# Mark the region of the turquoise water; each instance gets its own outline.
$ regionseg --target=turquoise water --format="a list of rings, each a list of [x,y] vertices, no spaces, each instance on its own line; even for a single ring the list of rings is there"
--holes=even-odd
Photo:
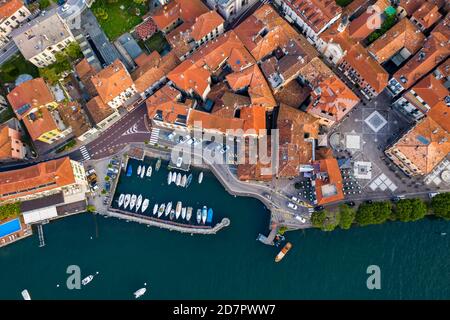
[[[449,222],[427,219],[413,223],[394,223],[329,233],[313,230],[293,232],[286,234],[293,247],[281,264],[272,262],[278,250],[255,241],[259,232],[268,233],[269,213],[259,201],[246,198],[236,198],[227,194],[221,185],[208,173],[200,186],[193,182],[189,190],[169,189],[162,184],[165,169],[161,168],[161,181],[155,176],[153,182],[131,181],[130,190],[148,190],[158,201],[179,199],[193,205],[203,203],[214,208],[216,218],[229,217],[232,224],[214,236],[193,236],[144,226],[136,223],[86,214],[70,217],[44,226],[47,246],[38,249],[39,240],[36,235],[0,250],[0,299],[21,299],[20,292],[27,287],[33,299],[131,299],[133,292],[147,282],[151,291],[143,297],[149,299],[323,299],[333,298],[378,299],[384,298],[401,299],[450,299],[450,276],[448,267],[450,261]],[[65,286],[67,265],[79,264],[83,276],[101,272],[92,282],[81,290],[68,290]],[[371,291],[366,288],[367,266],[376,264],[381,268],[381,290]],[[122,179],[118,189],[127,186]],[[441,232],[447,232],[447,236],[441,236]]]

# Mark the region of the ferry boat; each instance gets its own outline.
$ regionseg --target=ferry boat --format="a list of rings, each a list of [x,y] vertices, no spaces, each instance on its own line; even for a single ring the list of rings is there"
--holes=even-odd
[[[133,209],[136,203],[137,197],[134,193],[131,197],[130,206],[130,210],[134,210]]]
[[[172,182],[172,172],[169,172],[167,182],[169,186]]]
[[[196,218],[198,224],[202,223],[201,222],[201,215],[202,217],[201,213],[201,209],[197,209]]]
[[[82,280],[82,285],[84,285],[84,286],[88,284],[92,281],[94,277],[93,275],[90,275],[88,276]]]
[[[207,215],[207,219],[206,222],[208,223],[212,223],[213,214],[213,210],[214,209],[210,208],[209,207]]]
[[[153,208],[153,215],[155,215],[157,213],[158,209],[158,204],[155,204]]]
[[[139,165],[137,171],[137,175],[140,176],[142,167],[140,166],[142,165]]]
[[[129,177],[132,175],[132,167],[130,164],[127,169],[127,171],[126,176]]]
[[[135,299],[137,299],[145,294],[147,289],[146,288],[142,288],[133,293],[135,297]]]
[[[170,217],[169,215],[170,220],[173,220],[175,216],[175,211],[173,208],[170,213]]]
[[[126,194],[125,196],[124,203],[124,208],[125,210],[128,206],[130,202],[131,196],[130,194]]]
[[[178,173],[176,177],[176,185],[179,186],[180,186],[182,178],[181,173]]]
[[[172,183],[175,183],[177,178],[177,176],[176,172],[172,172]]]
[[[200,172],[198,179],[198,183],[201,184],[203,180],[203,174],[204,176],[203,172]]]
[[[158,159],[158,160],[155,166],[155,170],[158,171],[159,171],[159,170],[161,166],[161,159]]]
[[[292,248],[292,244],[289,242],[288,242],[277,255],[275,258],[275,262],[278,262],[282,260],[285,256],[288,251]]]
[[[164,212],[165,208],[165,204],[163,203],[159,208],[158,213],[158,217],[159,219]]]
[[[181,187],[185,187],[187,182],[187,175],[185,174],[184,176],[183,174],[180,185]]]
[[[187,221],[191,221],[190,220],[192,216],[193,207],[192,209],[192,207],[188,207],[187,209],[186,218]]]
[[[169,202],[166,207],[165,212],[165,216],[168,216],[172,208],[172,202]]]
[[[182,202],[180,201],[178,201],[176,207],[176,212],[175,210],[176,218],[177,219],[178,219],[181,213],[182,207]]]
[[[144,213],[147,209],[149,205],[149,199],[145,199],[143,202],[142,207],[142,213]]]
[[[201,218],[202,219],[202,223],[204,224],[206,223],[207,215],[207,207],[205,206],[203,206]]]
[[[31,300],[31,297],[27,289],[24,289],[21,293],[22,296],[24,300]]]
[[[137,200],[136,207],[136,211],[137,213],[142,204],[143,199],[142,195],[139,195],[138,199]]]
[[[144,178],[144,177],[146,173],[146,169],[145,165],[143,166],[142,167],[142,168],[140,176],[141,179]]]
[[[153,170],[151,165],[150,165],[147,170],[146,175],[146,177],[151,177],[152,173],[152,169]]]
[[[191,174],[190,173],[187,179],[187,182],[185,187],[188,188],[190,185],[192,181],[193,175]]]
[[[183,207],[181,212],[181,216],[183,220],[186,218],[186,209],[187,208]]]
[[[125,196],[126,195],[122,194],[119,196],[118,203],[119,209],[123,204],[124,200]]]

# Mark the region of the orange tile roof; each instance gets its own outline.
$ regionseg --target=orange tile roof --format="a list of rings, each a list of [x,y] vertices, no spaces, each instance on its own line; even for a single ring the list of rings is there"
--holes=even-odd
[[[146,100],[147,112],[149,119],[156,119],[163,122],[172,124],[185,125],[187,124],[187,119],[192,105],[189,100],[184,103],[178,101],[178,99],[181,95],[180,92],[169,86],[165,84],[165,86],[156,92]]]
[[[355,19],[351,21],[348,27],[348,33],[351,38],[356,41],[360,41],[368,37],[371,33],[375,31],[376,26],[372,25],[380,21],[381,22],[383,12],[390,4],[388,0],[379,0],[371,6],[369,6],[365,12]]]
[[[4,19],[8,18],[11,16],[23,6],[24,6],[23,1],[19,0],[1,0],[0,3],[0,22]]]
[[[93,120],[96,125],[110,116],[114,113],[114,111],[110,106],[105,104],[102,99],[98,96],[97,96],[93,98],[86,104],[86,107]]]
[[[99,95],[105,103],[108,103],[133,85],[133,81],[130,75],[123,64],[118,58],[113,63],[102,70],[90,79],[95,87]]]
[[[215,131],[225,133],[229,130],[236,130],[244,128],[244,120],[236,118],[224,118],[220,116],[213,114],[192,109],[189,115],[188,120],[188,126],[194,128],[199,128],[199,124],[204,129],[217,130]]]
[[[251,106],[247,107],[240,108],[240,119],[244,119],[244,131],[251,130],[255,130],[257,134],[262,130],[266,130],[266,111],[264,107],[258,106]]]
[[[184,61],[169,73],[167,76],[170,80],[174,82],[177,87],[187,92],[196,92],[198,95],[203,96],[208,88],[210,84],[210,75],[209,71],[193,62],[191,59],[189,59]]]
[[[422,5],[417,11],[416,10],[412,16],[415,20],[417,20],[426,30],[439,20],[442,16],[439,12],[439,8],[434,4],[430,2],[426,2],[422,4]]]
[[[19,141],[21,141],[21,137],[20,133],[16,130],[15,129],[11,129],[7,124],[2,124],[4,125],[0,125],[0,160],[13,158],[13,151],[11,150],[14,144],[12,139]]]
[[[425,41],[425,35],[408,19],[402,19],[382,36],[374,42],[368,47],[368,51],[375,56],[377,61],[381,64],[389,59],[402,49],[405,48],[412,55],[416,53],[423,45]]]
[[[199,0],[173,0],[167,4],[162,6],[155,11],[152,16],[152,20],[154,21],[158,28],[162,30],[176,22],[178,20],[185,22],[191,22],[201,15],[209,11],[208,7]]]
[[[404,8],[407,13],[408,16],[411,16],[415,11],[419,9],[419,8],[423,2],[423,0],[400,0],[399,3],[399,7],[400,7]]]
[[[20,108],[28,104],[32,108],[39,107],[55,101],[55,100],[51,92],[47,86],[43,78],[37,78],[25,82],[14,88],[7,96],[9,102],[16,114],[19,119],[27,112],[20,114]]]
[[[398,149],[402,153],[417,167],[425,174],[430,173],[434,167],[442,161],[450,152],[450,133],[443,128],[431,117],[426,117],[421,121],[410,131],[397,141],[393,147]]]
[[[195,41],[199,41],[214,30],[224,23],[224,20],[216,11],[212,10],[197,17],[192,27],[191,36]]]
[[[449,91],[441,80],[437,79],[434,74],[430,74],[424,78],[411,88],[416,94],[428,104],[431,109],[440,102],[444,102],[445,97],[449,95]]]
[[[444,77],[450,77],[450,58],[447,58],[447,60],[436,68],[437,72],[438,72]]]
[[[445,102],[444,101],[440,101],[432,107],[430,111],[428,112],[427,117],[429,117],[435,121],[435,122],[441,126],[448,132],[450,132],[450,119],[449,108]]]
[[[156,64],[155,61],[159,61],[159,59],[161,59],[160,53],[159,55],[158,51],[154,50],[148,56],[145,52],[140,55],[134,60],[138,67],[142,67],[149,64]]]
[[[41,107],[39,110],[33,113],[30,113],[23,117],[23,121],[31,138],[35,141],[39,139],[42,135],[50,131],[58,129],[58,127],[55,121],[47,107]]]
[[[192,41],[191,32],[191,28],[194,24],[191,22],[185,22],[176,28],[166,35],[166,39],[172,48],[171,52],[174,52],[180,59],[193,49],[194,45]]]
[[[33,194],[66,186],[73,184],[76,182],[71,163],[69,157],[48,161],[22,169],[0,172],[0,201],[15,199],[26,195]]]
[[[312,100],[306,111],[311,114],[319,117],[328,119],[338,123],[353,107],[357,105],[360,100],[336,75],[323,81],[319,86],[320,92],[317,91],[317,89],[312,92]]]
[[[333,71],[319,58],[315,57],[304,66],[300,70],[300,74],[302,78],[309,82],[314,89],[316,87],[325,80],[335,75]]]
[[[327,173],[327,178],[322,179],[318,178],[315,180],[316,184],[315,188],[316,190],[316,195],[317,203],[320,205],[326,204],[342,200],[344,199],[343,188],[343,181],[341,173],[338,164],[337,160],[334,158],[327,158],[329,159],[324,159],[317,162],[320,166],[320,172]]]
[[[90,78],[92,76],[96,73],[97,73],[97,70],[90,64],[86,58],[84,58],[75,66],[75,70],[78,75],[81,79],[88,77]]]

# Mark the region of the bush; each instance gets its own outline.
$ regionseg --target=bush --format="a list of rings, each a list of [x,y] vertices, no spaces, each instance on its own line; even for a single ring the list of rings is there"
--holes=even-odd
[[[336,4],[341,7],[344,7],[348,5],[352,2],[354,1],[352,0],[336,0]]]
[[[443,218],[447,220],[450,220],[450,193],[448,192],[446,193],[442,193],[437,195],[432,198],[431,203],[431,208],[434,214],[439,217]]]
[[[96,207],[92,205],[88,205],[86,209],[86,210],[88,213],[92,213],[96,212]]]
[[[20,202],[16,202],[18,203],[6,204],[0,207],[0,221],[11,217],[15,217],[19,216],[21,212],[20,209]]]
[[[367,40],[369,45],[370,44],[372,43],[384,34],[397,23],[397,19],[395,15],[392,16],[387,16],[385,20],[383,22],[380,29],[377,30],[370,34]]]

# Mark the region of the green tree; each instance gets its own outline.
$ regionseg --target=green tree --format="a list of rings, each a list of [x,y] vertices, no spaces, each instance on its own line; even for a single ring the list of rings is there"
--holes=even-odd
[[[324,225],[326,219],[326,217],[327,219],[325,210],[321,210],[323,211],[316,211],[312,213],[311,218],[311,222],[313,227],[320,228]]]
[[[0,221],[7,218],[16,217],[20,215],[21,211],[20,201],[15,203],[6,204],[2,206],[0,206]]]
[[[398,220],[405,222],[411,221],[415,221],[423,218],[427,214],[427,209],[426,205],[422,200],[418,199],[402,199],[396,203],[393,213],[393,217]]]
[[[74,61],[82,57],[82,54],[80,46],[77,42],[72,42],[64,49],[64,53],[73,61]]]
[[[359,225],[364,226],[372,224],[380,224],[386,221],[391,215],[392,210],[391,209],[391,203],[386,201],[382,202],[375,202],[371,204],[367,203],[364,203],[360,205],[356,213],[355,220]]]
[[[354,210],[347,205],[343,204],[344,205],[340,205],[339,209],[340,217],[339,222],[339,226],[341,229],[345,229],[345,230],[350,228],[355,219],[356,214],[355,210]]]
[[[86,210],[88,213],[92,213],[96,212],[96,207],[92,205],[88,205],[86,209]]]
[[[447,220],[450,220],[450,193],[448,192],[446,193],[442,193],[437,195],[432,198],[431,203],[431,207],[434,214],[439,217],[443,218]]]
[[[108,176],[106,176],[105,179],[105,181],[110,181],[110,177]]]
[[[50,0],[39,0],[39,7],[41,10],[44,9],[48,8],[51,4]]]
[[[39,69],[39,73],[40,77],[44,78],[46,81],[52,85],[56,84],[59,80],[60,78],[60,74],[58,74],[54,68],[50,66],[47,67]]]
[[[145,5],[147,2],[147,0],[133,0],[133,2],[139,5]]]

